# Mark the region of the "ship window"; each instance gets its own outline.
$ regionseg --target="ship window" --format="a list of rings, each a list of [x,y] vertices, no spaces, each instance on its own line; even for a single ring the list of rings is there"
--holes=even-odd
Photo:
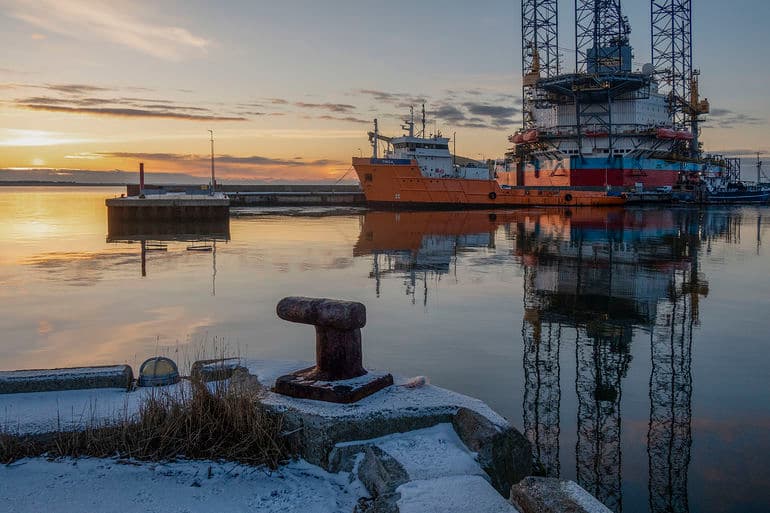
[[[366,182],[372,182],[373,180],[373,174],[369,173],[365,174],[365,178],[364,176]]]

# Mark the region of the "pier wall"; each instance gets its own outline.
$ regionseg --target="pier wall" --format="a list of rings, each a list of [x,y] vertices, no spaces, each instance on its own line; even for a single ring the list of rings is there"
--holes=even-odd
[[[226,194],[230,200],[232,206],[363,206],[366,202],[365,196],[358,185],[283,184],[258,185],[218,185],[216,190]],[[145,185],[145,192],[149,195],[159,191],[170,192],[183,192],[193,190],[200,190],[201,186],[189,185],[171,185],[165,186]],[[127,196],[137,196],[139,192],[139,184],[128,184],[127,189]]]

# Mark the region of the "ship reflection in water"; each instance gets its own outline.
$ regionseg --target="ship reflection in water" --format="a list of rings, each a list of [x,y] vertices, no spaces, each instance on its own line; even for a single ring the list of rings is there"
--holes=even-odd
[[[692,372],[693,331],[699,324],[700,303],[708,296],[709,284],[701,269],[702,254],[709,251],[711,240],[727,240],[739,233],[740,219],[724,211],[603,209],[549,210],[542,209],[499,212],[372,212],[365,215],[354,255],[373,255],[372,275],[379,295],[383,276],[401,273],[408,293],[414,302],[419,288],[422,302],[428,303],[428,281],[456,272],[458,254],[478,248],[494,248],[497,256],[509,248],[501,248],[497,234],[501,229],[523,277],[523,313],[520,321],[524,372],[523,429],[532,446],[536,472],[546,476],[574,478],[615,512],[623,511],[622,419],[623,385],[632,364],[631,342],[649,344],[649,420],[646,434],[649,512],[688,512],[688,473],[691,456],[693,379]],[[563,394],[575,394],[577,422],[564,422],[561,416]],[[574,443],[574,455],[560,455],[562,436]],[[567,384],[562,376],[563,362],[575,363]],[[574,461],[575,471],[563,472],[562,461]],[[574,426],[576,433],[561,433],[564,424]]]

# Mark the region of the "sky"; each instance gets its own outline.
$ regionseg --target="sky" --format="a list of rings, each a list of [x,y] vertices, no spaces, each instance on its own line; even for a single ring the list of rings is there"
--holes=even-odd
[[[366,134],[377,117],[383,133],[397,135],[410,106],[426,103],[430,131],[456,137],[458,154],[476,158],[502,157],[508,146],[507,138],[521,122],[520,2],[513,0],[440,1],[308,0],[148,1],[0,0],[0,179],[125,180],[125,172],[134,172],[142,160],[150,173],[174,173],[172,181],[204,180],[209,172],[209,129],[214,130],[218,180],[225,182],[264,181],[331,181],[352,179],[350,157],[371,152]],[[767,26],[770,21],[770,3],[763,0],[693,0],[696,68],[701,69],[701,93],[711,101],[712,114],[702,136],[706,151],[744,155],[770,151],[770,103],[766,92],[770,79]],[[624,1],[623,7],[630,20],[637,67],[649,61],[649,1]],[[573,0],[560,2],[560,42],[567,67],[574,61]]]

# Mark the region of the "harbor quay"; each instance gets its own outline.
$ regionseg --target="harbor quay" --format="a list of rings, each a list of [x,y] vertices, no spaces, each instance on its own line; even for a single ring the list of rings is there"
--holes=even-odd
[[[237,207],[262,206],[305,206],[309,205],[328,206],[363,206],[366,202],[363,192],[357,184],[252,184],[217,184],[217,191],[223,193],[230,201],[230,206]],[[150,196],[202,190],[199,185],[144,185],[145,194]],[[139,184],[127,184],[126,189],[126,196],[139,196]]]
[[[148,405],[164,394],[195,395],[195,390],[214,397],[223,390],[252,390],[259,401],[249,404],[280,425],[280,436],[293,452],[273,473],[266,472],[254,489],[267,489],[301,467],[303,478],[297,478],[297,487],[314,486],[318,481],[347,482],[340,493],[353,503],[352,512],[450,512],[571,513],[611,511],[574,482],[534,476],[530,444],[521,432],[482,401],[430,384],[425,377],[406,378],[363,366],[361,329],[366,323],[366,308],[362,303],[322,298],[286,297],[276,307],[279,318],[315,327],[316,364],[222,357],[193,362],[189,376],[180,376],[174,361],[159,356],[148,359],[136,373],[127,365],[0,372],[0,409],[6,412],[2,447],[45,447],[68,433],[87,437],[125,421],[145,416]],[[22,464],[1,470],[4,482],[14,484],[13,490],[0,488],[13,502],[28,490],[20,483],[34,472],[43,472],[46,466],[28,453]],[[132,460],[132,473],[151,472],[156,463]],[[156,499],[161,505],[178,491],[171,482],[166,492],[156,491]],[[102,466],[129,458],[118,449],[116,458],[102,458]],[[166,462],[166,471],[197,463],[181,461]],[[306,503],[303,511],[328,511]],[[214,478],[214,463],[208,465],[208,480]],[[193,481],[192,488],[203,487],[202,478]],[[81,462],[81,467],[89,468],[89,459]],[[166,481],[180,481],[179,473],[172,478]]]

